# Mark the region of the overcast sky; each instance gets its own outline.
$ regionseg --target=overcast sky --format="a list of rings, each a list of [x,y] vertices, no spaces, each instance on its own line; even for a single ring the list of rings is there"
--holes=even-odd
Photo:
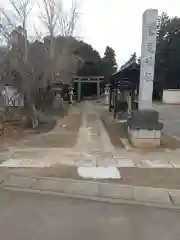
[[[126,61],[133,52],[137,52],[137,56],[140,56],[142,23],[142,15],[144,11],[148,8],[157,8],[160,14],[163,11],[168,13],[170,17],[180,16],[180,0],[173,0],[169,1],[161,0],[153,0],[149,1],[145,0],[123,0],[125,1],[117,0],[78,0],[79,12],[81,13],[76,35],[93,46],[103,57],[106,45],[110,46],[115,50],[116,54],[117,62],[121,65]],[[28,28],[32,28],[32,23],[36,17],[31,16],[30,21],[31,26]],[[64,4],[68,4],[71,0],[64,0]],[[33,14],[37,14],[37,8],[34,9]],[[37,22],[36,24],[37,28],[39,26]],[[6,2],[7,1],[0,0],[1,5],[1,1]],[[32,0],[36,2],[39,0]]]
[[[124,63],[129,57],[133,52],[137,52],[138,57],[140,54],[141,43],[142,19],[142,15],[145,9],[150,8],[157,8],[159,11],[159,13],[163,11],[167,12],[171,17],[176,16],[180,16],[180,1],[178,0],[164,1],[166,0],[153,0],[149,1],[145,0],[123,0],[125,1],[117,0],[82,0],[84,3],[82,7],[82,30],[81,34],[85,40],[93,45],[100,53],[102,55],[104,52],[106,45],[109,45],[115,49],[116,55],[117,60],[120,65]]]

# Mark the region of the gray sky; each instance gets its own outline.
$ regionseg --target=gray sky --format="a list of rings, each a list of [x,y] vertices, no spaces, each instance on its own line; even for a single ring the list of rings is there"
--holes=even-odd
[[[141,43],[142,19],[142,15],[144,11],[148,8],[157,8],[161,14],[162,11],[167,12],[171,17],[176,16],[180,16],[180,1],[178,0],[164,1],[166,0],[153,0],[149,1],[145,0],[126,0],[122,1],[118,0],[83,0],[80,2],[84,2],[82,8],[82,15],[81,19],[82,23],[82,30],[81,34],[85,40],[89,43],[103,55],[106,45],[109,45],[115,49],[117,61],[121,65],[126,61],[132,53],[136,51],[138,56],[140,55]]]
[[[78,0],[79,10],[81,14],[79,22],[77,27],[77,31],[76,35],[93,46],[103,57],[106,45],[110,45],[114,49],[116,53],[117,62],[121,65],[126,61],[133,52],[137,52],[137,56],[140,56],[142,23],[142,15],[144,11],[148,8],[156,8],[159,10],[159,14],[163,11],[168,13],[170,17],[180,16],[180,1],[178,0],[164,1],[166,0],[153,0],[149,1],[145,0],[126,0],[122,1],[118,0]],[[32,29],[32,23],[35,19],[35,15],[39,14],[36,6],[33,12],[30,17],[29,29],[30,33]],[[64,4],[68,5],[71,0],[63,0]],[[36,27],[41,28],[40,24],[36,20]],[[1,1],[5,2],[6,1],[0,0]],[[34,1],[37,2],[38,0]]]

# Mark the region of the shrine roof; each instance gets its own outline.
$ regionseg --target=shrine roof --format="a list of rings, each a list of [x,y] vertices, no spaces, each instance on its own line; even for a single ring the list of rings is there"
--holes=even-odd
[[[112,75],[111,79],[111,83],[114,84],[116,82],[127,81],[132,83],[135,84],[139,81],[140,73],[140,66],[136,61],[136,59],[134,59],[129,61],[122,66],[119,71]]]

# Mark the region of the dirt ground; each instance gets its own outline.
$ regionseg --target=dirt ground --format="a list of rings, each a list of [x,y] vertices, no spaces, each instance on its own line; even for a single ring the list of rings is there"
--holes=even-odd
[[[1,149],[3,150],[9,147],[15,147],[15,146],[20,148],[29,147],[34,148],[32,147],[39,148],[69,148],[73,147],[76,143],[78,132],[81,125],[81,112],[79,108],[75,105],[70,107],[66,114],[56,116],[57,121],[48,121],[50,122],[40,124],[36,129],[23,129],[22,127],[13,125],[9,125],[7,131],[0,138]]]
[[[34,147],[39,148],[43,147],[71,148],[76,144],[79,129],[82,123],[82,111],[81,104],[75,104],[63,118],[59,118],[55,127],[50,132],[41,134],[33,133],[26,135],[23,131],[20,135],[18,131],[14,133],[14,138],[9,134],[9,141],[13,142],[15,138],[17,142],[17,146],[22,147]],[[119,180],[100,180],[103,182],[112,182],[124,185],[130,185],[149,186],[157,188],[163,188],[180,189],[180,168],[144,168],[130,167],[128,168],[119,168],[121,179]],[[51,167],[43,168],[0,168],[0,175],[5,172],[24,176],[34,176],[60,178],[66,178],[84,180],[78,175],[76,166],[71,166],[56,164]],[[112,121],[112,115],[108,112],[107,108],[103,108],[101,104],[96,104],[95,106],[108,133],[112,144],[117,148],[123,149],[120,139],[121,138],[127,137],[125,126]],[[163,132],[162,145],[162,149],[166,147],[173,149],[180,148],[180,142],[166,134]],[[19,139],[15,134],[19,134]],[[93,179],[86,179],[91,181]],[[1,137],[0,141],[2,141]]]
[[[120,179],[120,184],[129,185],[133,185],[148,186],[158,188],[163,188],[180,189],[180,169],[170,168],[142,168],[144,169],[138,168],[121,168],[120,171],[121,175],[123,179],[121,181]]]
[[[4,126],[4,130],[5,128],[4,134],[0,136],[0,151],[2,151],[6,150],[9,146],[13,145],[17,142],[24,138],[26,134],[26,132],[19,126],[15,124],[9,123],[5,123]]]

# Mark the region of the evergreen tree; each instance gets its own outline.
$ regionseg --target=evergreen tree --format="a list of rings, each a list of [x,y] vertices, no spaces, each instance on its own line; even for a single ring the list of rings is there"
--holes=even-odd
[[[110,80],[110,78],[117,70],[117,64],[115,56],[115,52],[111,47],[107,46],[105,51],[104,56],[102,60],[103,67],[105,79],[105,81],[107,84]]]
[[[180,38],[180,18],[175,17],[175,18],[170,19],[169,17],[166,13],[162,13],[162,14],[159,18],[158,24],[157,39],[156,55],[155,76],[155,86],[157,89],[157,84],[161,89],[168,88],[179,88],[180,86],[180,71],[179,67],[180,63],[180,44],[179,46]]]

